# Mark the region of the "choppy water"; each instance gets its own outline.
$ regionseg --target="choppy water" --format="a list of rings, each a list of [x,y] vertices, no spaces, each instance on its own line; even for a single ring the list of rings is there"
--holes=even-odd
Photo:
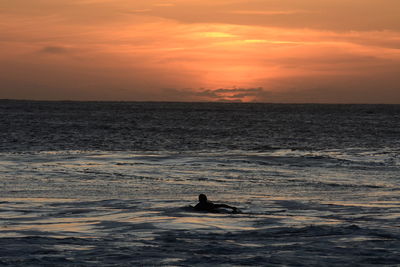
[[[286,265],[299,266],[322,265],[396,265],[400,263],[400,106],[342,105],[309,105],[140,103],[30,102],[1,101],[0,106],[0,232],[0,265],[105,265],[167,265],[171,266],[214,265]],[[242,213],[197,213],[186,207],[195,203],[199,193],[206,193],[212,201],[238,206]]]

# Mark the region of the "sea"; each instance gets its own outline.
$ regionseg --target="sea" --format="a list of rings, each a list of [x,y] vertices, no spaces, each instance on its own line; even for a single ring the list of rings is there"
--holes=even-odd
[[[259,103],[207,103],[28,101],[0,100],[0,266],[400,266],[400,105],[263,104]],[[237,207],[239,212],[223,209],[218,212],[199,212],[190,207],[196,204],[200,193],[206,194],[210,201]]]

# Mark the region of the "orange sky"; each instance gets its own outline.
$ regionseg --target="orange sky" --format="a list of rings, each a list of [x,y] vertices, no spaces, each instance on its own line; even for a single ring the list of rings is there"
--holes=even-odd
[[[0,0],[0,98],[58,100],[118,100],[149,101],[228,101],[354,103],[400,103],[400,0],[171,0]]]

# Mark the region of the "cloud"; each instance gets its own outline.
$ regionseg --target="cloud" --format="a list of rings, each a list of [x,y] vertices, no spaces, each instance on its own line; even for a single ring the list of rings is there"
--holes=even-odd
[[[385,0],[385,2],[373,0],[301,0],[297,1],[289,0],[267,0],[261,1],[257,0],[237,1],[226,0],[212,1],[208,0],[198,1],[193,0],[189,1],[182,1],[176,0],[171,2],[173,5],[168,8],[155,8],[149,15],[156,17],[169,19],[185,23],[215,23],[245,25],[252,25],[273,27],[296,28],[306,28],[337,31],[344,31],[361,30],[366,31],[390,29],[391,30],[400,30],[400,22],[397,17],[400,11],[400,5],[398,0]],[[148,8],[155,7],[155,3],[149,0],[148,4],[145,4],[141,1],[135,4]]]
[[[225,89],[227,88],[222,88],[214,90],[212,91],[218,94],[222,94],[237,93],[247,93],[250,95],[254,95],[252,94],[257,93],[263,91],[263,88],[259,87],[260,88],[231,88]]]
[[[70,52],[67,48],[59,46],[47,46],[45,47],[39,51],[40,53],[49,54],[66,54]]]
[[[400,99],[400,83],[398,72],[400,68],[400,30],[375,30],[398,25],[398,1],[385,0],[386,5],[378,6],[378,1],[364,0],[365,5],[358,5],[361,0],[348,1],[340,0],[298,0],[265,1],[253,0],[170,0],[168,7],[156,6],[161,0],[69,0],[13,0],[4,5],[0,27],[0,77],[1,85],[0,98],[19,98],[109,100],[207,101],[316,102],[392,102]],[[365,18],[358,19],[363,14],[358,8],[368,11]],[[396,12],[396,22],[391,21]],[[184,89],[180,88],[207,88],[203,89]],[[236,13],[231,10],[245,10]],[[368,16],[374,10],[376,14]]]
[[[154,4],[153,5],[153,6],[162,7],[172,7],[176,5],[173,3],[156,3]]]
[[[150,12],[153,10],[151,9],[135,9],[137,10],[132,10],[126,13],[134,13],[132,14],[139,13],[145,13]]]
[[[227,13],[235,14],[248,15],[289,15],[305,13],[313,13],[316,11],[304,10],[234,10],[230,11],[227,11]]]
[[[169,96],[173,96],[180,99],[182,102],[182,98],[185,101],[205,101],[228,102],[233,102],[252,101],[262,96],[267,95],[263,88],[260,87],[256,88],[228,88],[210,89],[206,89],[202,88],[194,90],[195,89],[166,89],[165,91]]]
[[[151,12],[131,12],[131,16],[143,16],[148,15],[152,17],[164,18],[187,23],[217,23],[243,25],[253,25],[273,27],[296,28],[307,28],[340,31],[362,30],[367,31],[388,29],[393,30],[400,30],[400,21],[398,17],[400,10],[400,4],[398,0],[315,0],[300,0],[296,1],[290,0],[249,0],[245,1],[237,0],[221,0],[217,1],[205,0],[200,1],[194,0],[172,0],[164,3],[156,0],[68,0],[14,0],[4,5],[2,12],[6,14],[24,14],[38,17],[51,15],[73,24],[85,23],[90,24],[109,24],[129,20],[126,16],[121,16],[121,12],[152,10]]]

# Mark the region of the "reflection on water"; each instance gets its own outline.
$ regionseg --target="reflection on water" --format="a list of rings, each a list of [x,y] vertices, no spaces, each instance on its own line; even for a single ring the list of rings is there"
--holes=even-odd
[[[13,216],[4,216],[0,223],[0,243],[7,238],[13,238],[13,243],[22,241],[24,249],[30,249],[37,246],[43,249],[50,249],[52,255],[59,255],[64,263],[68,255],[73,255],[73,262],[88,263],[92,257],[107,259],[115,263],[114,255],[119,255],[122,264],[123,258],[133,260],[135,256],[138,264],[149,258],[153,260],[150,264],[182,263],[189,260],[189,255],[222,255],[229,254],[230,262],[234,259],[253,258],[258,262],[263,255],[276,255],[276,261],[293,265],[299,257],[282,253],[292,251],[301,254],[305,257],[312,251],[331,256],[335,262],[355,261],[354,254],[361,255],[371,249],[379,249],[379,253],[374,256],[384,255],[393,258],[395,254],[389,247],[400,245],[400,230],[392,223],[400,217],[390,216],[371,217],[370,221],[358,220],[353,215],[366,216],[382,214],[387,209],[400,215],[400,205],[392,202],[387,206],[378,204],[358,206],[354,203],[321,203],[287,199],[267,200],[256,197],[257,202],[247,201],[255,205],[243,207],[243,212],[238,214],[222,213],[206,213],[189,211],[180,201],[166,200],[90,200],[41,198],[17,199],[7,198],[0,201],[0,212],[15,209]],[[331,251],[330,246],[338,248],[351,248],[353,252],[347,254]],[[205,259],[190,256],[190,265],[202,262]],[[21,254],[20,259],[30,259]],[[222,264],[223,260],[216,263]]]
[[[270,202],[270,206],[264,206],[261,213],[260,206],[244,208],[242,213],[237,214],[223,213],[207,213],[190,211],[179,205],[183,202],[168,201],[167,203],[155,200],[145,203],[129,200],[113,200],[83,201],[71,199],[33,198],[28,199],[20,198],[6,198],[0,204],[0,210],[2,217],[2,222],[0,226],[1,232],[8,235],[14,233],[19,236],[23,231],[36,231],[51,234],[79,237],[86,236],[99,236],[104,229],[110,228],[127,227],[133,230],[193,230],[222,231],[226,232],[233,231],[247,231],[280,226],[297,227],[305,225],[338,225],[348,222],[367,220],[371,223],[383,224],[387,221],[400,219],[400,203],[386,201],[381,203],[361,204],[342,202],[309,202],[295,201],[281,198]],[[390,211],[387,215],[382,211]]]
[[[383,153],[382,160],[368,161],[368,156],[353,162],[350,156],[334,156],[333,152],[319,153],[274,150],[269,152],[189,153],[102,153],[70,152],[22,154],[0,154],[2,177],[0,189],[0,245],[9,249],[0,253],[0,266],[3,257],[13,263],[17,259],[29,265],[45,265],[49,262],[58,262],[48,256],[85,265],[107,260],[110,264],[132,262],[136,265],[172,264],[190,266],[206,261],[219,265],[233,262],[237,265],[257,265],[260,261],[271,264],[296,265],[300,256],[303,262],[315,263],[316,259],[329,255],[329,264],[352,262],[364,264],[370,254],[380,264],[392,264],[400,258],[391,248],[400,246],[400,209],[398,177],[399,166],[383,159],[393,154]],[[198,193],[206,193],[211,201],[225,203],[239,207],[242,214],[194,212],[186,207],[196,204]],[[32,251],[28,255],[18,251]],[[376,161],[388,163],[380,165]],[[10,242],[14,246],[4,246]],[[35,262],[39,257],[43,262]]]

